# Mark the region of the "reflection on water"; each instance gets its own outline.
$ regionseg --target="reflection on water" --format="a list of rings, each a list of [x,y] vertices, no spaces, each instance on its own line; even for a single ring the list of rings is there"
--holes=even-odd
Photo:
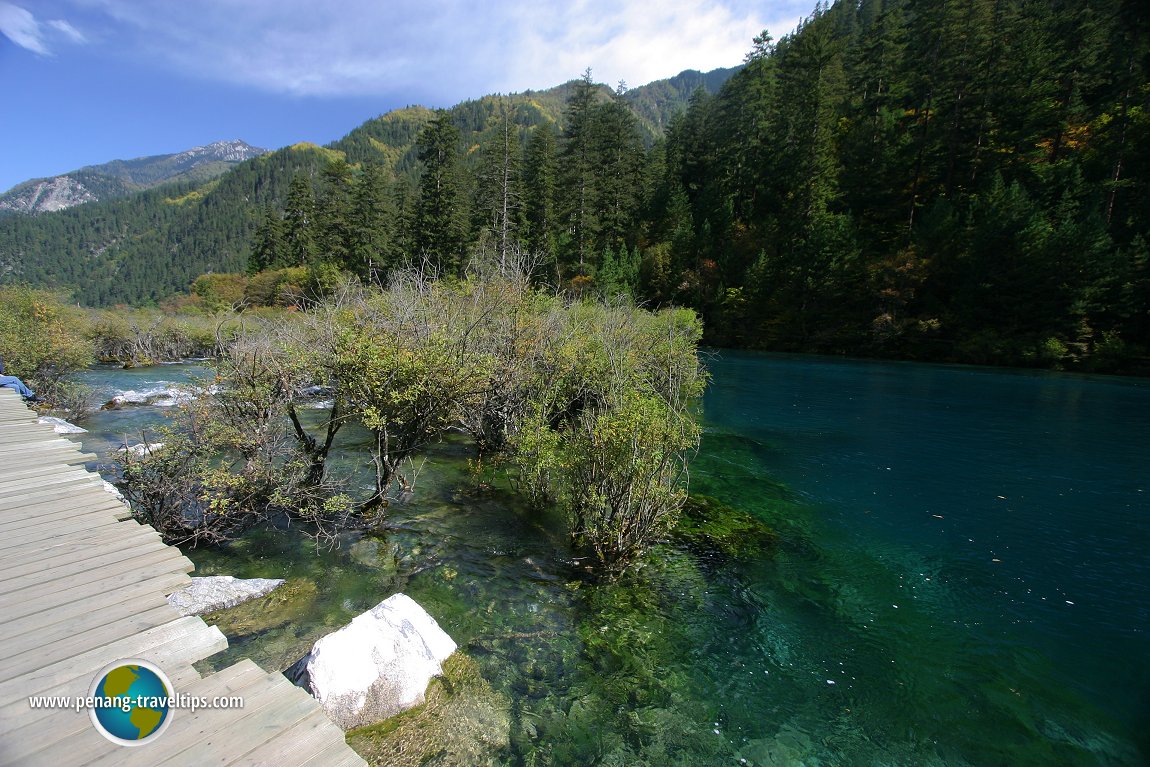
[[[1149,464],[1150,390],[1144,382],[724,352],[710,363],[715,380],[704,404],[707,429],[692,488],[754,513],[779,530],[779,544],[742,560],[666,545],[617,583],[597,584],[573,566],[559,520],[526,511],[502,488],[479,490],[467,470],[468,444],[451,439],[436,448],[413,501],[393,508],[386,536],[344,536],[335,549],[318,549],[302,529],[266,531],[222,549],[191,551],[200,573],[289,578],[289,591],[223,623],[232,647],[210,661],[219,667],[247,655],[269,668],[283,668],[302,655],[315,639],[399,590],[423,603],[512,704],[510,747],[501,759],[515,765],[649,764],[868,765],[1136,765],[1150,682],[1150,565]],[[156,409],[101,414],[89,425],[93,447]],[[362,465],[362,432],[346,431],[336,465],[351,478]],[[192,371],[167,367],[131,375],[178,378]],[[110,377],[113,388],[140,390],[140,383]]]

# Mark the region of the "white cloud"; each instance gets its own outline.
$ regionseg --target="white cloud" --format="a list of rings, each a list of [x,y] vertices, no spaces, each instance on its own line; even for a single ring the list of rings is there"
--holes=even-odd
[[[46,56],[53,55],[48,42],[56,42],[85,43],[87,38],[67,20],[55,19],[40,23],[34,14],[22,7],[0,0],[0,33],[16,44],[35,53]]]
[[[61,33],[73,43],[83,43],[87,41],[84,35],[67,21],[59,19],[55,19],[45,22],[48,26]]]
[[[486,92],[546,87],[577,77],[590,65],[598,81],[640,84],[691,68],[703,70],[740,63],[754,35],[765,26],[781,37],[813,4],[812,0],[778,0],[774,4],[740,0],[543,0],[536,2],[477,3],[472,0],[350,0],[336,4],[316,3],[312,0],[201,0],[176,4],[165,0],[70,0],[72,8],[100,11],[118,27],[126,49],[148,66],[160,61],[185,74],[277,92],[304,95],[384,95],[415,91],[445,103]]]
[[[41,29],[33,14],[21,7],[4,2],[0,2],[0,32],[14,43],[26,49],[46,56],[49,52],[44,42]]]

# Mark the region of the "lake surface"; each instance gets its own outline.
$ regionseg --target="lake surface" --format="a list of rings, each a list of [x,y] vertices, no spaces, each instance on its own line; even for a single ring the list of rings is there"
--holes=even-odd
[[[707,432],[692,471],[692,489],[758,515],[779,531],[779,544],[741,559],[667,544],[617,584],[596,584],[573,566],[559,519],[528,512],[506,490],[479,487],[465,464],[473,452],[464,440],[448,440],[434,450],[413,502],[393,508],[386,537],[346,536],[334,550],[320,549],[299,529],[253,535],[223,550],[188,552],[202,573],[291,578],[294,602],[229,628],[231,648],[212,662],[220,667],[247,655],[269,668],[288,666],[321,636],[400,589],[422,603],[475,661],[512,710],[507,765],[653,764],[852,765],[1139,765],[1150,760],[1150,402],[1147,381],[721,351],[707,359],[713,378],[702,408]],[[197,368],[171,366],[133,371],[93,371],[91,381],[106,395],[187,380]],[[163,408],[149,406],[98,414],[85,445],[101,451],[154,420]],[[355,483],[366,434],[347,429],[336,465]]]

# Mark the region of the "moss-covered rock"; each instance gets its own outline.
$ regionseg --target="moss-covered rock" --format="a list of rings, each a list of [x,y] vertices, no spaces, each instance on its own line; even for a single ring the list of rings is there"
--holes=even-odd
[[[441,767],[491,767],[505,763],[509,746],[510,720],[510,702],[507,696],[496,692],[480,673],[475,661],[460,651],[445,660],[443,676],[429,682],[424,704],[377,724],[347,732],[347,743],[372,765],[392,767],[418,767],[422,765]]]
[[[367,536],[351,544],[349,551],[349,558],[355,563],[381,572],[388,575],[394,575],[398,568],[399,547],[396,542],[374,536]]]
[[[753,555],[777,543],[777,534],[767,525],[752,514],[728,505],[712,497],[701,495],[691,495],[684,506],[673,531],[674,538],[689,545],[714,550],[728,556],[741,557]]]
[[[216,626],[228,637],[242,637],[280,626],[299,618],[311,610],[318,593],[316,583],[310,580],[296,578],[288,580],[265,597],[249,601],[235,607],[203,615],[205,622]]]

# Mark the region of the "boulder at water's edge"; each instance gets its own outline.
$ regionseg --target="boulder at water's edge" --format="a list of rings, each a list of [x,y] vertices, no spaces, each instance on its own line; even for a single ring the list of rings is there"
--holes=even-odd
[[[235,606],[252,599],[264,596],[282,584],[284,579],[238,579],[232,576],[207,576],[192,578],[192,584],[168,596],[168,602],[183,615],[200,615]]]
[[[422,703],[430,679],[442,674],[442,664],[456,649],[456,644],[420,605],[404,594],[395,594],[368,611],[356,617],[346,626],[316,642],[306,660],[309,687],[331,719],[346,730],[379,722]]]

